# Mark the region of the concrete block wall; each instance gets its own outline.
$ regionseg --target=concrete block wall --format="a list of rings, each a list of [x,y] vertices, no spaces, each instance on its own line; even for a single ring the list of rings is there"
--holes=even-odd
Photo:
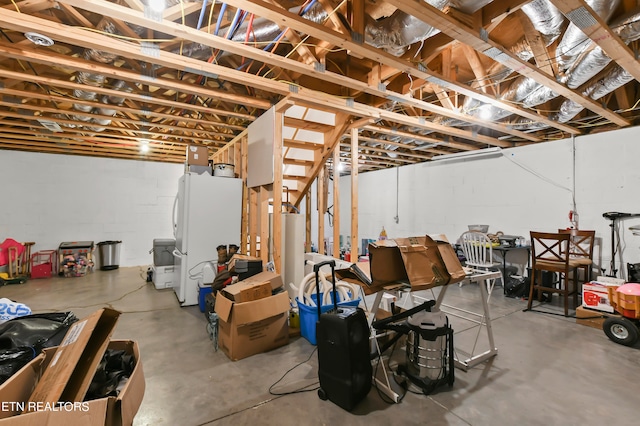
[[[21,152],[15,151],[0,151],[0,168],[4,177],[1,191],[3,204],[0,220],[0,241],[10,238],[20,241],[36,241],[33,251],[57,248],[61,242],[91,240],[95,242],[110,240],[121,240],[120,266],[148,265],[152,263],[152,257],[149,253],[154,238],[172,238],[172,211],[179,178],[185,169],[183,165],[175,164]]]
[[[574,193],[578,212],[580,229],[596,229],[597,242],[595,260],[598,266],[609,269],[611,256],[610,222],[602,217],[602,213],[609,211],[640,213],[640,201],[638,194],[640,187],[640,146],[637,142],[640,130],[632,128],[575,138],[575,182],[573,176],[573,142],[569,139],[503,150],[503,156],[438,162],[431,162],[359,174],[359,238],[377,238],[383,225],[390,238],[443,232],[453,243],[470,224],[490,224],[489,232],[501,231],[507,234],[529,236],[529,231],[553,231],[571,226],[567,213],[572,209]],[[627,262],[640,263],[640,236],[633,236],[628,227],[640,224],[639,217],[621,221],[620,232],[623,249],[618,250],[616,264],[617,270],[625,270]],[[350,200],[348,196],[341,196],[341,234],[350,235]],[[341,194],[350,194],[350,176],[341,177]],[[395,223],[397,205],[399,221]]]

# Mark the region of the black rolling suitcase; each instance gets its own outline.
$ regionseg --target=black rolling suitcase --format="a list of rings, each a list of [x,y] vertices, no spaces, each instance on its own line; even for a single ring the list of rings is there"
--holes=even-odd
[[[355,307],[338,307],[335,283],[335,261],[331,260],[314,265],[318,306],[318,320],[316,324],[316,333],[318,353],[318,371],[320,387],[318,394],[320,398],[324,400],[328,399],[349,412],[369,393],[372,382],[372,368],[369,351],[369,340],[370,332],[365,313],[362,309]],[[334,308],[322,315],[321,311],[322,303],[319,286],[319,269],[325,265],[331,265],[334,299]]]

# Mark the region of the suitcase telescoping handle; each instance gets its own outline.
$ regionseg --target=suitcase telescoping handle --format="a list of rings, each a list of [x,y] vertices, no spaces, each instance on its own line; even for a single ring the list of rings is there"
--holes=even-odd
[[[335,260],[328,260],[314,265],[313,270],[314,268],[317,298],[318,320],[321,315],[321,308],[322,302],[320,292],[319,281],[319,271],[323,266],[328,265],[331,267],[332,278],[333,288],[333,295],[334,309],[337,310],[337,301],[335,273]]]

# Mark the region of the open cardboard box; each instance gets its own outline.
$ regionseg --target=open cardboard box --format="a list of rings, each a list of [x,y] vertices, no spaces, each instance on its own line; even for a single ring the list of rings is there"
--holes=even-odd
[[[230,359],[235,361],[285,345],[289,342],[288,325],[288,316],[290,305],[289,297],[287,292],[282,292],[262,299],[239,303],[229,299],[222,291],[216,298],[215,311],[219,315],[218,332],[219,346]]]
[[[114,426],[131,425],[144,396],[145,383],[141,360],[137,343],[133,341],[119,340],[109,341],[107,348],[117,350],[123,350],[134,356],[135,366],[131,376],[117,397],[107,397],[85,402],[68,402],[61,405],[33,401],[29,402],[30,396],[54,358],[57,348],[49,348],[30,362],[0,386],[0,425],[23,426],[57,425],[72,426],[96,426],[101,425]]]
[[[117,310],[103,308],[71,325],[60,345],[56,348],[51,360],[30,396],[29,402],[36,402],[55,403],[59,401],[79,402],[83,400],[97,367],[103,356],[120,314]]]
[[[400,238],[393,240],[384,240],[369,244],[371,282],[371,286],[378,288],[388,284],[400,282],[408,282],[414,291],[460,282],[465,278],[465,273],[455,252],[450,244],[446,241],[437,241],[427,235],[420,237]]]

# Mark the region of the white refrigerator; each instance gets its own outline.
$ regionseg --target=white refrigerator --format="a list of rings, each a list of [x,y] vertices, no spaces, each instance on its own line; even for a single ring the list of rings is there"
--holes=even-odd
[[[216,246],[234,244],[240,246],[242,187],[241,179],[187,173],[179,179],[178,193],[174,204],[173,227],[176,240],[174,276],[173,288],[181,306],[198,305],[198,288],[197,279],[206,261],[217,263]]]

